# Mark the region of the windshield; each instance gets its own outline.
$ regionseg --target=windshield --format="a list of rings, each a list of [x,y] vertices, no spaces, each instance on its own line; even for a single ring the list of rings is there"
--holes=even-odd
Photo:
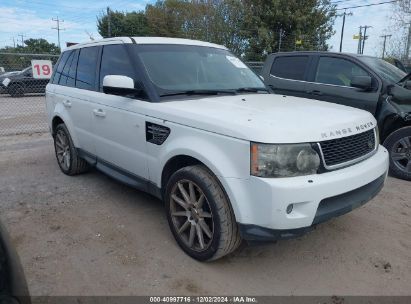
[[[202,93],[216,91],[223,93],[232,90],[245,89],[260,89],[265,90],[265,86],[259,77],[253,72],[241,61],[227,50],[201,46],[173,45],[139,45],[134,48],[150,79],[160,96],[181,92]]]
[[[368,65],[371,66],[372,69],[377,72],[379,76],[390,82],[395,83],[399,82],[400,80],[406,76],[406,73],[401,70],[395,66],[381,59],[373,57],[359,57],[360,61],[361,60]]]

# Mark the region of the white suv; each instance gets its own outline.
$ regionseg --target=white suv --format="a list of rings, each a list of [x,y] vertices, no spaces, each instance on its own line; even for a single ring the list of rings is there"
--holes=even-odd
[[[237,249],[242,239],[252,242],[269,241],[301,235],[320,222],[345,213],[367,202],[380,191],[385,181],[388,165],[388,152],[379,145],[375,119],[368,112],[334,104],[286,96],[269,94],[260,78],[223,46],[198,41],[166,38],[119,37],[72,46],[62,53],[46,91],[48,122],[54,139],[56,156],[61,170],[67,175],[75,175],[94,167],[122,182],[164,200],[169,224],[177,242],[186,253],[198,260],[214,260]]]

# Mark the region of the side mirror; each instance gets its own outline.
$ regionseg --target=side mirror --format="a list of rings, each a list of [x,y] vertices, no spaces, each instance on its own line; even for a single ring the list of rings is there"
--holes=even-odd
[[[123,96],[133,94],[141,94],[144,90],[140,87],[136,87],[133,79],[127,76],[119,75],[106,75],[103,80],[103,92],[107,94]]]
[[[407,80],[404,85],[405,88],[411,90],[411,80]]]
[[[351,86],[357,88],[365,90],[368,90],[372,88],[372,80],[370,76],[354,76],[351,81]]]

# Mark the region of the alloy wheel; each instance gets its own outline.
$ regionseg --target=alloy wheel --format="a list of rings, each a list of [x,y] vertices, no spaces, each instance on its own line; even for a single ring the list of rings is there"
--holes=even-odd
[[[391,157],[396,167],[402,171],[407,173],[411,173],[411,137],[404,137],[395,142],[394,144],[391,151]]]
[[[213,217],[209,203],[204,193],[198,185],[191,181],[187,180],[179,180],[173,187],[170,198],[170,210],[172,222],[179,238],[191,249],[198,252],[207,250],[212,242],[214,233],[214,226]]]
[[[69,140],[66,134],[62,130],[58,130],[56,134],[55,142],[55,146],[57,158],[60,165],[64,170],[69,170],[70,166],[71,158],[70,145]]]

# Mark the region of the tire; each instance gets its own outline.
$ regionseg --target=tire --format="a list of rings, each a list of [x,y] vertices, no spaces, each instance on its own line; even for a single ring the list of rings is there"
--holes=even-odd
[[[72,176],[86,172],[89,168],[88,163],[83,159],[79,157],[77,150],[74,145],[66,125],[62,123],[57,126],[53,137],[54,141],[55,153],[58,164],[61,170],[64,174]]]
[[[8,93],[13,97],[19,97],[24,96],[24,87],[22,85],[18,84],[11,84],[8,89]]]
[[[383,144],[389,152],[390,156],[390,173],[394,176],[401,179],[407,180],[411,181],[411,126],[407,126],[399,129],[390,134],[385,140]]]
[[[170,228],[178,244],[188,255],[197,260],[202,261],[209,261],[218,259],[234,251],[241,243],[241,239],[235,217],[226,194],[215,176],[203,166],[198,165],[182,168],[173,174],[167,184],[165,192],[165,201],[167,217]],[[182,191],[181,186],[185,191],[185,197]],[[205,228],[204,224],[209,228]]]

